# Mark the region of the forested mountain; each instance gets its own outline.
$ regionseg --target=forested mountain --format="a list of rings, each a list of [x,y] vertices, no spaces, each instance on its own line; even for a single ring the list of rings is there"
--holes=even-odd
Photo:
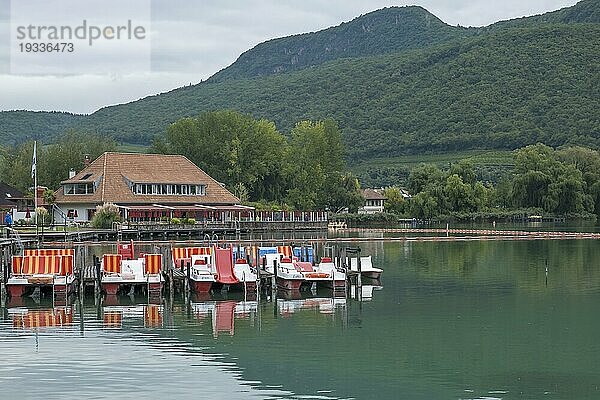
[[[412,49],[416,49],[475,34],[477,31],[448,25],[421,7],[415,6],[385,8],[363,15],[347,23],[316,32],[275,39],[262,43],[242,54],[235,63],[219,72],[209,79],[212,83],[230,79],[236,79],[258,77],[295,71],[336,59],[386,54]]]
[[[501,21],[490,26],[495,28],[500,27],[511,27],[528,25],[546,23],[600,23],[600,0],[582,0],[572,7],[568,7],[558,10],[538,15],[520,18],[505,21]]]
[[[389,156],[414,152],[452,150],[474,148],[516,148],[539,141],[552,145],[571,142],[600,146],[600,94],[598,60],[600,56],[600,26],[553,25],[540,27],[505,30],[424,50],[367,58],[338,60],[319,67],[263,78],[200,84],[125,105],[105,108],[86,118],[83,126],[89,129],[100,127],[105,134],[122,135],[129,141],[139,139],[147,141],[155,134],[160,134],[171,121],[206,110],[233,109],[274,120],[280,129],[288,132],[296,121],[332,117],[339,122],[354,157]]]
[[[600,24],[590,23],[597,20],[599,1],[584,0],[573,7],[540,16],[500,23],[491,27],[466,29],[450,27],[419,7],[390,8],[367,14],[348,23],[320,32],[270,41],[246,53],[233,65],[217,74],[209,81],[122,105],[103,108],[86,117],[59,113],[0,112],[0,136],[5,144],[44,133],[50,138],[68,127],[110,135],[122,142],[148,144],[155,135],[163,135],[169,125],[180,118],[218,109],[233,109],[275,121],[280,130],[288,133],[296,122],[305,119],[333,118],[338,121],[350,150],[349,160],[419,153],[481,148],[492,149],[513,149],[540,141],[555,146],[567,143],[600,147],[600,40]],[[301,58],[292,66],[290,55],[304,47]],[[288,65],[279,73],[272,68],[282,63]],[[346,46],[350,38],[362,38]],[[290,54],[280,51],[287,48],[294,50]],[[400,28],[395,24],[396,18],[401,18]]]
[[[84,116],[61,112],[45,112],[23,111],[6,111],[0,113],[0,142],[5,144],[22,142],[33,139],[50,140],[58,134],[63,132],[72,127],[79,126],[80,121]]]

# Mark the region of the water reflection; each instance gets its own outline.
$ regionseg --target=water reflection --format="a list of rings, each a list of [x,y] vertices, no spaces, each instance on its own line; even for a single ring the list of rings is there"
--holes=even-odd
[[[220,334],[226,334],[233,336],[235,332],[235,319],[255,319],[258,311],[258,301],[242,301],[224,300],[222,301],[214,301],[192,302],[191,305],[192,311],[196,319],[200,322],[204,322],[207,318],[211,318],[213,335],[216,339]]]
[[[9,308],[7,312],[12,321],[12,325],[14,329],[29,330],[36,331],[45,328],[54,328],[68,326],[72,325],[73,321],[73,309],[72,305],[67,307],[43,308],[39,309],[17,308]]]
[[[103,327],[108,328],[123,328],[123,321],[143,321],[143,326],[146,328],[163,328],[163,306],[155,304],[144,304],[142,305],[108,305],[102,307],[102,313]]]
[[[441,399],[480,398],[521,399],[600,399],[600,375],[597,366],[600,355],[598,309],[600,302],[600,248],[596,241],[553,241],[422,243],[360,243],[364,253],[373,254],[373,264],[386,269],[381,282],[366,282],[362,288],[350,287],[346,297],[324,290],[289,293],[260,293],[259,298],[244,298],[242,294],[216,293],[211,296],[150,300],[145,296],[74,300],[71,323],[29,329],[13,328],[14,317],[38,310],[55,315],[66,306],[29,298],[5,308],[0,326],[0,382],[2,397],[48,398],[47,392],[58,393],[54,397],[101,397],[124,398],[156,397],[271,398]],[[51,379],[42,385],[31,385],[32,379]]]

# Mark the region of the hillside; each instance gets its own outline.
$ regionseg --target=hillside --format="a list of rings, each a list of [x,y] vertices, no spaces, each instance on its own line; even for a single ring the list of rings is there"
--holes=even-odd
[[[503,21],[491,25],[492,28],[502,28],[513,27],[530,26],[535,24],[556,23],[600,23],[600,0],[583,0],[571,7],[566,7],[562,9],[538,15]]]
[[[500,23],[492,29],[464,29],[450,27],[419,7],[391,8],[367,14],[348,23],[321,32],[270,41],[246,53],[235,63],[208,81],[126,104],[103,108],[88,116],[75,116],[64,113],[0,112],[0,137],[4,144],[34,137],[50,139],[69,127],[110,135],[125,143],[149,144],[154,136],[163,134],[167,126],[179,118],[217,109],[233,109],[274,120],[281,131],[288,132],[298,120],[332,117],[339,121],[350,149],[349,161],[353,164],[369,158],[390,158],[404,155],[482,149],[512,149],[540,141],[555,146],[568,143],[600,147],[600,68],[597,61],[600,57],[600,24],[588,23],[597,21],[599,1],[584,0],[573,7],[538,16]],[[278,50],[292,43],[298,51],[312,39],[318,42],[303,52],[306,57],[281,72],[268,75],[273,66],[289,60]],[[338,38],[363,38],[345,47]],[[394,16],[409,16],[396,26]],[[233,79],[247,74],[253,78]],[[332,49],[327,55],[324,48]]]
[[[512,149],[541,140],[554,146],[569,142],[600,146],[600,104],[598,59],[600,55],[600,25],[553,25],[535,28],[506,30],[430,49],[369,58],[340,60],[297,72],[263,78],[209,83],[184,88],[124,105],[105,108],[83,120],[85,128],[102,127],[104,133],[115,135],[128,134],[127,141],[146,140],[180,117],[197,114],[202,111],[228,108],[275,120],[280,129],[288,131],[297,120],[332,117],[339,121],[354,158],[392,156],[411,153],[484,148]]]
[[[82,116],[61,112],[6,111],[0,113],[0,135],[1,143],[7,144],[12,143],[17,143],[34,139],[38,139],[46,141],[56,135],[73,127],[79,126]]]
[[[449,26],[423,8],[416,6],[386,8],[363,15],[349,22],[320,31],[276,39],[262,43],[242,54],[235,63],[212,76],[209,82],[218,82],[230,79],[250,78],[290,72],[322,64],[329,61],[341,58],[352,58],[393,53],[408,50],[421,48],[474,34],[477,30]]]

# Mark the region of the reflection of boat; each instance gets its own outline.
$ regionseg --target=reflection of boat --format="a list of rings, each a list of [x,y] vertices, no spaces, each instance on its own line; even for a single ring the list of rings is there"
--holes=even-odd
[[[164,280],[161,273],[162,267],[162,254],[145,254],[141,257],[136,259],[125,259],[122,254],[104,254],[101,265],[102,276],[101,283],[103,291],[108,295],[116,295],[120,290],[135,286],[139,286],[146,287],[149,292],[160,292],[163,286]]]
[[[211,315],[213,334],[216,338],[220,333],[227,333],[234,336],[234,327],[235,319],[242,319],[249,318],[251,314],[257,311],[258,307],[257,301],[245,301],[226,300],[222,301],[209,301],[192,303],[192,310],[197,319],[201,321]]]
[[[383,271],[382,269],[373,267],[372,260],[371,256],[364,257],[360,257],[360,265],[361,275],[368,278],[375,279],[379,279]],[[350,259],[350,269],[354,272],[358,272],[358,262],[359,264],[358,258],[354,257]]]
[[[74,284],[75,278],[73,273],[74,257],[74,249],[40,249],[38,250],[26,250],[24,256],[13,256],[11,261],[11,276],[7,281],[6,286],[8,293],[11,297],[19,297],[25,295],[31,294],[37,286],[43,292],[51,291],[52,294],[62,294],[66,295],[74,291]]]
[[[47,309],[12,308],[8,310],[8,314],[12,317],[13,328],[18,329],[32,329],[58,327],[63,327],[71,325],[73,322],[73,307],[68,306],[66,307],[58,307]]]
[[[372,285],[362,285],[358,294],[356,285],[352,285],[350,290],[351,294],[351,298],[363,301],[368,301],[372,300],[374,291],[382,289],[382,286]],[[360,299],[357,298],[357,295],[359,295]]]
[[[279,312],[282,316],[290,316],[293,314],[303,310],[317,310],[322,314],[334,314],[337,309],[346,307],[346,299],[343,297],[332,297],[330,298],[311,298],[288,300],[277,299],[277,304]]]
[[[118,305],[104,306],[102,311],[103,313],[103,326],[106,328],[118,328],[122,327],[123,321],[130,319],[144,320],[144,326],[151,328],[162,327],[163,317],[163,306],[156,304],[144,304],[142,305]]]

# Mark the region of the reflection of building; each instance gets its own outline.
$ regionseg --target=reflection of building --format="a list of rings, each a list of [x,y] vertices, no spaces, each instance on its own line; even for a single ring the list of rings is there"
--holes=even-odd
[[[250,208],[239,205],[239,199],[184,156],[176,155],[142,154],[106,152],[77,174],[71,172],[69,180],[61,182],[61,188],[55,193],[56,203],[70,221],[85,222],[91,219],[98,205],[112,203],[117,205],[125,219],[136,221],[151,221],[174,218],[194,218],[198,220],[221,220],[236,219],[249,212]],[[55,212],[55,221],[60,222],[64,217]]]
[[[367,214],[380,213],[384,211],[384,202],[386,198],[383,194],[383,190],[379,189],[364,189],[362,192],[365,202],[363,207],[359,208],[358,212],[361,214]]]

